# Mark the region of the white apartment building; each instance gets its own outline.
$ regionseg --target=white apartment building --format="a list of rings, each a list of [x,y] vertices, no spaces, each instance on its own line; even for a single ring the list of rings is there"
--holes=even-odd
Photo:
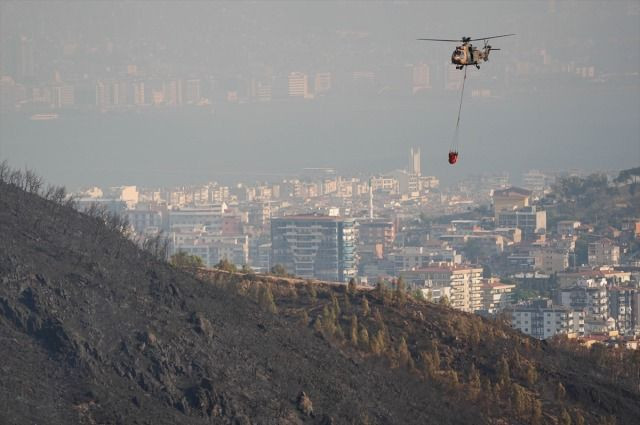
[[[451,291],[450,302],[452,307],[464,311],[470,312],[481,309],[482,302],[480,293],[481,289],[482,268],[468,265],[461,265],[455,266],[444,266],[428,267],[401,272],[400,275],[408,282],[420,288],[435,288],[450,287]]]
[[[578,310],[573,310],[564,306],[554,306],[550,300],[546,299],[542,299],[533,301],[527,304],[514,306],[505,310],[511,315],[511,326],[526,334],[538,339],[546,339],[558,334],[565,334],[584,335],[584,314]]]
[[[490,314],[494,314],[498,313],[511,305],[512,301],[512,290],[515,289],[516,285],[503,283],[496,278],[482,279],[482,308]]]
[[[291,72],[288,77],[288,95],[291,97],[301,97],[305,98],[309,97],[308,82],[308,78],[306,74],[297,72]]]

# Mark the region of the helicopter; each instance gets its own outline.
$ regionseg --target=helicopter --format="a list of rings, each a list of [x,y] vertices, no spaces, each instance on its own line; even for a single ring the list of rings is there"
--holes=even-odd
[[[445,39],[441,39],[421,38],[416,40],[427,41],[450,42],[461,42],[462,44],[456,47],[452,55],[451,60],[452,64],[456,65],[456,69],[462,69],[466,66],[475,65],[477,69],[480,69],[480,63],[488,61],[490,52],[494,50],[501,50],[493,47],[488,44],[489,39],[512,36],[516,34],[506,34],[501,35],[472,39],[469,37],[463,37],[459,40]],[[475,47],[470,43],[473,41],[480,41],[480,40],[484,41],[484,46],[482,49]]]

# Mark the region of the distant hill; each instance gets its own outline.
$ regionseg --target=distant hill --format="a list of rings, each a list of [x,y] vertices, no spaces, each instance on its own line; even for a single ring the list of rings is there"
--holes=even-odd
[[[603,174],[592,174],[583,178],[575,176],[562,177],[552,186],[552,191],[543,201],[548,212],[550,225],[554,225],[557,220],[568,219],[575,219],[595,224],[598,230],[610,225],[620,229],[620,221],[625,218],[634,218],[640,214],[640,167],[620,171],[613,185],[609,184],[607,176]]]
[[[0,169],[0,404],[0,423],[13,424],[414,424],[518,424],[542,423],[631,424],[640,416],[640,352],[581,349],[564,340],[546,344],[512,331],[508,326],[408,297],[404,291],[350,289],[342,286],[235,273],[179,270],[125,239],[123,223],[97,212],[87,215],[75,211],[59,189],[43,190],[41,180]]]

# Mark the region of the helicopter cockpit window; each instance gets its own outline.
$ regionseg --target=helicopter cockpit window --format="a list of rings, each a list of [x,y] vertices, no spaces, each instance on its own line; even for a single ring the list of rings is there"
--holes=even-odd
[[[462,49],[461,49],[458,47],[457,46],[452,55],[452,59],[454,62],[455,64],[455,61],[459,61],[462,57]]]

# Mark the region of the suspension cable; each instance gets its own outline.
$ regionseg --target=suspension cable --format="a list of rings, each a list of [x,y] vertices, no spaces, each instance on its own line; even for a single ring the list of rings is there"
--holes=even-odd
[[[459,129],[463,99],[465,86],[467,75],[467,66],[464,66],[464,72],[463,81],[461,91],[459,106],[458,114],[453,139],[451,145],[451,150],[457,152],[458,152],[459,148]]]

